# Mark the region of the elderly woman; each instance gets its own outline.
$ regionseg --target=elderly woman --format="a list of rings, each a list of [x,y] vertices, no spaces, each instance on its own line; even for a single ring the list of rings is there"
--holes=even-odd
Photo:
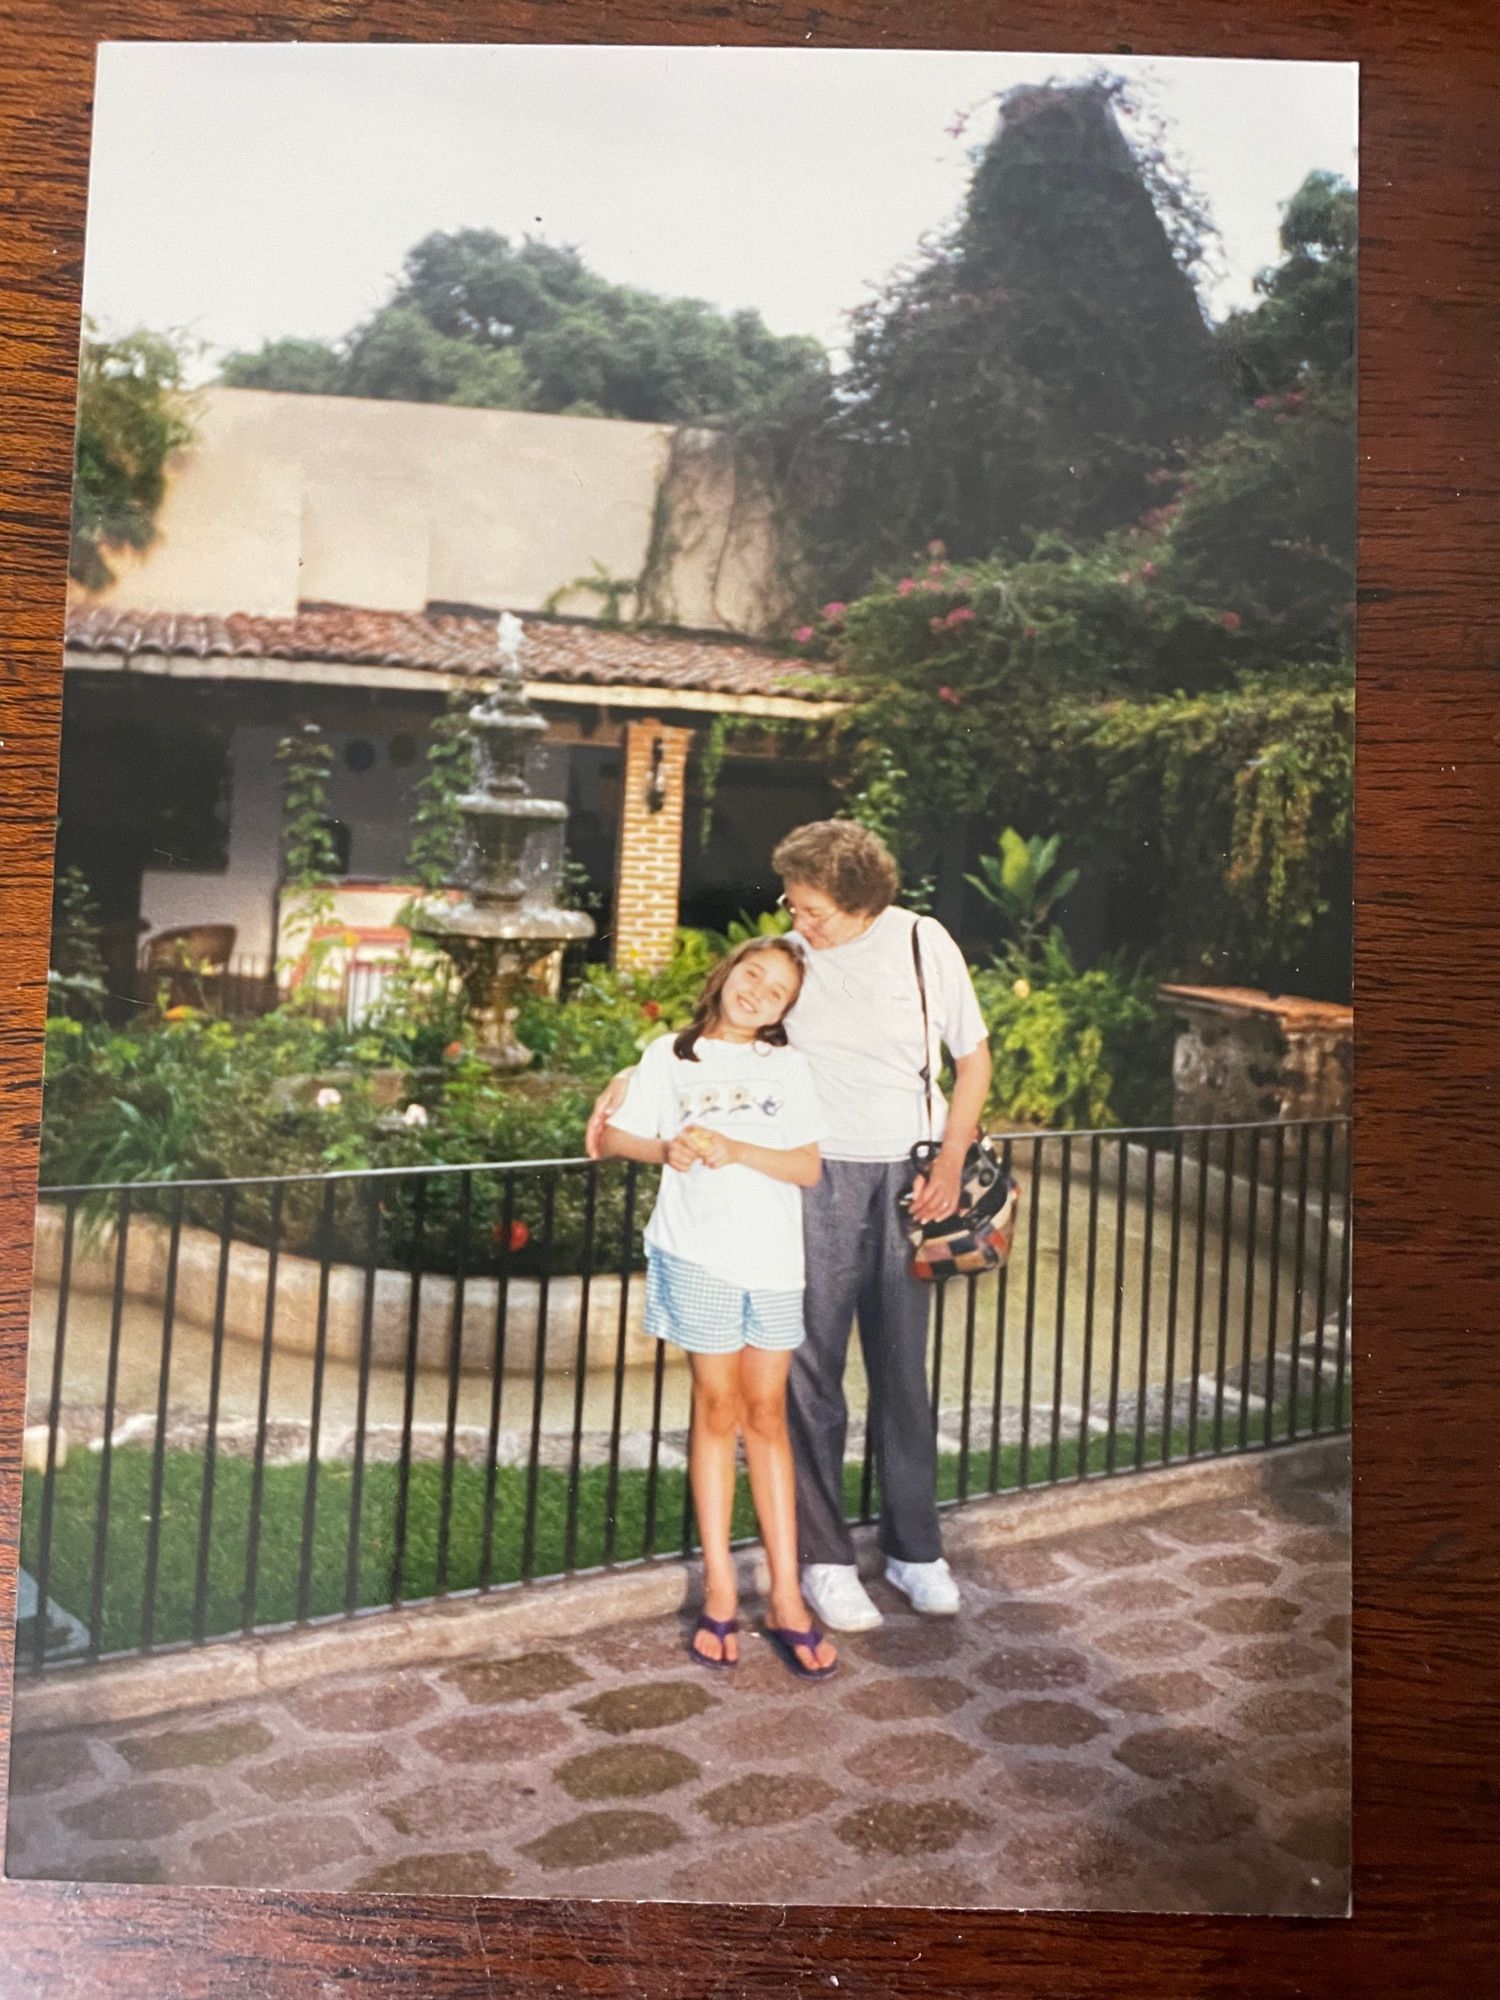
[[[899,876],[890,852],[874,834],[848,821],[823,821],[792,830],[772,856],[806,964],[803,991],[784,1022],[790,1045],[808,1057],[824,1111],[823,1173],[817,1185],[803,1190],[806,1338],[794,1356],[788,1394],[803,1591],[824,1624],[854,1632],[879,1625],[883,1616],[860,1582],[842,1497],[847,1414],[843,1383],[849,1338],[856,1315],[868,1386],[868,1417],[881,1498],[880,1541],[887,1579],[923,1614],[952,1615],[960,1600],[942,1551],[936,1503],[936,1446],[926,1367],[930,1288],[910,1275],[910,1251],[896,1203],[909,1182],[911,1147],[928,1136],[942,1143],[927,1179],[918,1182],[912,1212],[917,1221],[936,1220],[957,1207],[964,1156],[978,1124],[991,1079],[986,1030],[960,950],[942,925],[895,905]],[[933,1091],[934,1132],[928,1133],[924,1069],[938,1070],[941,1043],[956,1067],[951,1114]],[[586,1142],[592,1156],[622,1087],[616,1078],[596,1105]],[[925,986],[929,1041],[924,1048],[923,1008],[913,947],[913,930]]]

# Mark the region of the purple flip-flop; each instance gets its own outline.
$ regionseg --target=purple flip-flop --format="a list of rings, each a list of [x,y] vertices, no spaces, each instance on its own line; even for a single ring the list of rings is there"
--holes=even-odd
[[[735,1666],[738,1662],[723,1655],[713,1658],[699,1650],[694,1642],[699,1631],[706,1632],[719,1639],[721,1647],[728,1638],[739,1633],[738,1619],[718,1620],[711,1618],[705,1613],[700,1615],[687,1643],[687,1648],[691,1657],[703,1666],[714,1669],[725,1669]]]
[[[790,1628],[778,1628],[768,1624],[762,1629],[790,1670],[799,1677],[820,1680],[830,1677],[838,1670],[838,1659],[825,1666],[808,1666],[798,1656],[796,1649],[801,1646],[815,1653],[826,1635],[818,1628],[812,1625],[805,1631],[797,1631]]]

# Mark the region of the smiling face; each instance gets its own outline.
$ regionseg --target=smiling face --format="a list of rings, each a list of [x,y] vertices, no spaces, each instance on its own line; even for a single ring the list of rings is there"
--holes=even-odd
[[[720,1031],[733,1039],[753,1039],[757,1033],[780,1022],[795,1001],[801,985],[799,971],[786,949],[763,949],[746,953],[729,968],[718,997]]]

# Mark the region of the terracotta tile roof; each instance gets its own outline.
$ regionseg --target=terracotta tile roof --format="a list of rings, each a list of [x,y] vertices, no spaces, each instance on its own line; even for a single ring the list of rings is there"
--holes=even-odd
[[[495,624],[484,616],[360,610],[338,607],[304,610],[291,617],[134,612],[94,606],[71,607],[66,626],[67,645],[76,651],[125,657],[148,654],[207,659],[332,661],[459,674],[493,672],[495,663]],[[747,643],[528,618],[524,667],[528,681],[600,686],[623,685],[705,693],[827,698],[818,674],[802,662]]]

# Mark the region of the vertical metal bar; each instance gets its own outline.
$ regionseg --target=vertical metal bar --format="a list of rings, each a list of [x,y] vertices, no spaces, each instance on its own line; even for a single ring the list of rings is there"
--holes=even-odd
[[[683,1485],[683,1495],[680,1525],[680,1537],[681,1555],[685,1561],[692,1553],[694,1544],[695,1513],[691,1479],[685,1470]],[[691,1422],[692,1392],[690,1392],[689,1438],[691,1436]]]
[[[567,1492],[564,1561],[564,1571],[570,1573],[577,1567],[578,1524],[582,1466],[581,1462],[583,1426],[588,1368],[588,1345],[591,1283],[594,1257],[598,1171],[597,1163],[591,1162],[585,1171],[585,1212],[580,1289],[579,1327],[575,1359],[574,1403]]]
[[[392,1551],[391,1604],[398,1607],[403,1598],[406,1575],[406,1555],[412,1462],[412,1439],[420,1338],[421,1289],[424,1270],[427,1180],[419,1176],[413,1198],[411,1260],[407,1336],[404,1363],[403,1406]]]
[[[100,1469],[91,1578],[88,1649],[89,1661],[97,1660],[102,1649],[105,1575],[108,1550],[113,1461],[113,1437],[117,1407],[123,1307],[127,1269],[129,1228],[132,1211],[132,1193],[127,1187],[121,1195],[116,1218],[116,1258],[112,1291]]]
[[[345,1576],[345,1610],[351,1617],[358,1607],[363,1498],[370,1379],[372,1358],[375,1285],[379,1259],[381,1210],[379,1196],[380,1183],[372,1180],[364,1184],[365,1226],[365,1254],[357,1387]]]
[[[1198,1179],[1195,1220],[1194,1272],[1187,1441],[1187,1455],[1190,1460],[1197,1455],[1198,1419],[1202,1362],[1203,1312],[1205,1289],[1208,1177],[1211,1153],[1211,1132],[1205,1128],[1200,1137],[1197,1165]]]
[[[1351,1305],[1352,1205],[1352,1128],[1347,1123],[1342,1127],[1344,1188],[1339,1266],[1339,1293],[1336,1344],[1335,1403],[1337,1428],[1349,1426],[1350,1413],[1347,1407],[1347,1379],[1349,1320]]]
[[[203,1644],[206,1629],[208,1580],[211,1555],[217,1449],[217,1432],[221,1387],[227,1293],[236,1188],[231,1182],[222,1193],[210,1378],[207,1402],[207,1423],[202,1484],[200,1494],[199,1527],[191,1634],[195,1644]]]
[[[305,1622],[310,1610],[312,1572],[315,1543],[321,1443],[321,1418],[326,1362],[330,1274],[333,1251],[334,1180],[325,1181],[318,1226],[319,1278],[309,1422],[307,1477],[304,1485],[296,1605],[296,1622]]]
[[[1213,1450],[1216,1455],[1222,1452],[1225,1385],[1226,1379],[1234,1183],[1235,1131],[1231,1127],[1225,1134],[1220,1240],[1220,1265],[1213,1430]]]
[[[1249,1407],[1252,1354],[1255,1284],[1257,1253],[1258,1203],[1262,1130],[1257,1126],[1250,1136],[1251,1156],[1248,1178],[1242,1332],[1239,1383],[1238,1445],[1240,1450],[1247,1450],[1249,1439]]]
[[[1179,1304],[1183,1159],[1183,1133],[1177,1130],[1172,1136],[1172,1166],[1168,1293],[1165,1336],[1163,1410],[1160,1459],[1163,1465],[1171,1462],[1175,1411],[1176,1325]]]
[[[971,1414],[975,1352],[977,1296],[977,1277],[971,1273],[967,1279],[961,1402],[961,1420],[957,1494],[961,1502],[969,1496],[969,1462],[971,1442]]]
[[[184,1201],[181,1189],[177,1189],[172,1200],[167,1274],[164,1304],[148,1520],[147,1550],[143,1586],[140,1652],[151,1653],[154,1643],[155,1607],[162,1530],[165,1475],[166,1434],[170,1402],[170,1377]]]
[[[1039,1135],[1032,1143],[1031,1168],[1033,1198],[1028,1239],[1027,1282],[1023,1327],[1023,1382],[1018,1477],[1018,1485],[1024,1491],[1030,1483],[1030,1443],[1034,1348],[1037,1261],[1042,1207],[1043,1139]]]
[[[863,1422],[864,1426],[860,1477],[859,1520],[863,1523],[869,1523],[873,1518],[874,1464],[873,1427],[870,1421],[869,1393],[867,1380]]]
[[[1080,1390],[1080,1420],[1076,1474],[1079,1479],[1087,1478],[1090,1468],[1092,1437],[1090,1426],[1093,1385],[1092,1381],[1097,1267],[1098,1221],[1101,1140],[1097,1133],[1090,1138],[1089,1159],[1089,1179],[1083,1343]]]
[[[51,1579],[51,1559],[58,1441],[76,1218],[80,1196],[70,1196],[65,1199],[64,1228],[47,1418],[47,1441],[40,1514],[36,1579],[37,1601],[32,1650],[32,1669],[39,1673],[44,1665],[48,1627],[47,1608]]]
[[[1057,1278],[1054,1323],[1053,1379],[1048,1470],[1049,1482],[1056,1484],[1060,1475],[1061,1414],[1066,1323],[1066,1299],[1068,1276],[1069,1222],[1071,1187],[1071,1137],[1064,1136],[1061,1143]]]
[[[646,1556],[654,1553],[660,1469],[661,1428],[666,1341],[658,1341],[653,1368],[653,1392],[641,1555]]]
[[[537,1330],[522,1555],[522,1578],[529,1583],[534,1573],[536,1523],[539,1492],[541,1435],[545,1389],[549,1294],[553,1257],[556,1196],[556,1169],[551,1169],[546,1176],[543,1199],[543,1223],[541,1235]]]
[[[1333,1127],[1331,1121],[1323,1126],[1322,1161],[1320,1183],[1320,1215],[1317,1284],[1317,1316],[1315,1338],[1311,1430],[1316,1434],[1321,1430],[1323,1369],[1325,1361],[1325,1322],[1327,1310],[1326,1299],[1332,1195],[1332,1141]]]
[[[1297,1181],[1296,1234],[1294,1257],[1288,1433],[1289,1441],[1297,1438],[1300,1412],[1300,1378],[1302,1363],[1302,1316],[1305,1300],[1305,1262],[1311,1126],[1304,1122],[1299,1134]]]
[[[1114,1285],[1111,1318],[1111,1347],[1105,1471],[1110,1474],[1116,1471],[1118,1414],[1121,1373],[1128,1178],[1128,1139],[1122,1136],[1118,1141],[1113,1278]]]
[[[626,1178],[619,1271],[620,1287],[615,1353],[604,1527],[603,1561],[607,1564],[613,1562],[616,1553],[621,1442],[626,1353],[629,1316],[629,1291],[632,1273],[635,1205],[640,1171],[638,1163],[630,1162],[626,1164]]]
[[[932,1432],[935,1446],[940,1426],[941,1383],[948,1280],[939,1280],[933,1287],[936,1293],[932,1317],[933,1357],[930,1392]]]
[[[1285,1157],[1285,1126],[1279,1123],[1274,1130],[1273,1149],[1272,1218],[1269,1254],[1270,1268],[1266,1327],[1265,1414],[1263,1428],[1263,1444],[1270,1446],[1274,1433],[1275,1380],[1277,1353]]]
[[[991,1404],[991,1436],[988,1475],[988,1488],[991,1493],[998,1491],[1000,1484],[1000,1459],[1002,1443],[1004,1381],[1005,1377],[1005,1342],[1008,1290],[1009,1260],[999,1271],[996,1297],[995,1342]],[[1012,1142],[1008,1139],[1003,1142],[1002,1159],[1004,1169],[1008,1175],[1012,1167]],[[1015,1225],[1019,1226],[1019,1201]]]
[[[447,1368],[447,1394],[436,1556],[435,1594],[441,1596],[447,1591],[456,1457],[456,1434],[462,1370],[462,1353],[470,1227],[472,1219],[472,1174],[466,1170],[459,1177],[457,1232],[457,1252]]]
[[[1145,1461],[1146,1409],[1149,1382],[1150,1318],[1153,1271],[1156,1157],[1154,1136],[1148,1135],[1145,1140],[1145,1175],[1137,1381],[1133,1464],[1136,1470],[1142,1469]]]
[[[260,1376],[258,1386],[256,1432],[252,1466],[244,1587],[241,1610],[241,1628],[248,1637],[255,1624],[271,1374],[273,1355],[280,1243],[286,1184],[278,1182],[273,1186],[268,1227],[266,1287],[263,1314]]]
[[[492,1350],[489,1421],[480,1563],[480,1587],[488,1588],[494,1581],[494,1537],[498,1488],[498,1453],[508,1330],[508,1301],[515,1200],[515,1178],[513,1173],[504,1174],[501,1211],[497,1240],[498,1256],[496,1309]]]

